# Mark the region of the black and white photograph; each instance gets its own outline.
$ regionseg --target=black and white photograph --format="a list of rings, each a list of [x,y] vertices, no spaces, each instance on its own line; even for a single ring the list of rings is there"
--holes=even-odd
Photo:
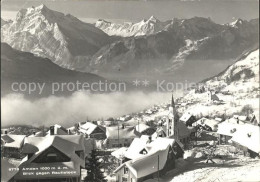
[[[260,117],[259,113],[260,101],[259,66],[259,0],[1,0],[1,182],[260,182]]]

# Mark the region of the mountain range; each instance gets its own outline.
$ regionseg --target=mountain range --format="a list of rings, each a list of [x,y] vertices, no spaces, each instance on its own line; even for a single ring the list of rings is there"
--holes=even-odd
[[[7,43],[14,48],[23,51],[30,52],[38,56],[48,58],[56,64],[64,68],[86,72],[93,73],[111,78],[142,75],[154,77],[166,75],[177,80],[184,80],[197,81],[209,76],[222,70],[234,60],[242,53],[259,44],[258,39],[258,31],[259,19],[255,19],[248,21],[240,19],[228,24],[217,24],[208,18],[196,17],[188,19],[174,19],[163,22],[153,17],[138,23],[128,23],[118,24],[99,19],[95,24],[84,23],[72,15],[68,15],[48,9],[45,5],[23,9],[19,11],[16,18],[13,22],[7,23],[1,26],[1,31],[2,41]]]

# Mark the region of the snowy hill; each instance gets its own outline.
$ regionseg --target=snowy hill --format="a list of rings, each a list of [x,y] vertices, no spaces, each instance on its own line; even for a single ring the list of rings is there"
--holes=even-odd
[[[51,10],[43,5],[39,5],[41,6],[22,9],[17,13],[16,20],[10,24],[7,24],[1,27],[1,32],[2,42],[6,42],[14,48],[23,51],[30,52],[43,57],[47,57],[57,64],[63,67],[73,69],[80,69],[85,67],[93,54],[103,46],[108,43],[109,37],[102,31],[90,24],[84,23],[78,19],[69,14],[65,15],[62,13]]]
[[[246,114],[242,111],[245,106],[250,106],[252,109],[259,123],[259,99],[260,95],[259,88],[259,48],[248,51],[241,55],[239,59],[233,64],[217,75],[207,79],[198,84],[201,89],[202,86],[212,91],[219,98],[220,102],[208,102],[208,92],[196,92],[196,89],[192,89],[183,99],[182,97],[182,102],[193,102],[187,109],[186,107],[186,112],[190,112],[196,116],[202,117],[209,116],[223,116],[231,117],[235,114]]]
[[[143,20],[137,23],[127,22],[121,24],[119,23],[114,23],[106,21],[101,19],[96,22],[95,25],[98,29],[99,28],[108,34],[108,35],[112,35],[125,37],[136,36],[148,35],[156,33],[163,30],[171,21],[162,22],[153,16],[152,16],[147,20]]]
[[[205,80],[205,85],[206,85],[211,88],[222,88],[222,90],[230,91],[233,92],[237,92],[242,89],[249,92],[255,90],[259,88],[259,49],[256,50],[247,52],[248,53],[243,54],[239,60],[218,75],[208,80]]]

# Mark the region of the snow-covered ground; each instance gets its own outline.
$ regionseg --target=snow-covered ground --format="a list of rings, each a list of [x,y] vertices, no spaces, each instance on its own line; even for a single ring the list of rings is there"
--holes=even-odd
[[[177,164],[176,168],[168,173],[164,176],[159,179],[160,182],[230,182],[245,181],[249,182],[250,181],[255,182],[260,181],[260,164],[260,159],[253,159],[248,157],[244,157],[240,151],[238,154],[233,154],[228,151],[231,146],[223,145],[219,145],[221,146],[217,146],[216,154],[221,155],[222,158],[215,157],[213,160],[216,164],[210,163],[212,162],[206,163],[205,157],[195,158],[179,159],[176,164]],[[204,147],[200,148],[200,149],[196,147],[190,151],[185,152],[190,153],[195,152],[194,156],[202,156],[196,154],[201,153],[200,150],[204,150]],[[144,182],[153,182],[158,181],[158,179],[151,179]]]

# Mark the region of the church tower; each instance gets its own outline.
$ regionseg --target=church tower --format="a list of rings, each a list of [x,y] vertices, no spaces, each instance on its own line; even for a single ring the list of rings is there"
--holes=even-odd
[[[169,108],[169,113],[166,121],[167,123],[166,122],[167,130],[167,135],[168,137],[173,136],[174,138],[178,138],[178,127],[177,125],[178,117],[175,106],[173,95],[172,94],[171,104]]]

